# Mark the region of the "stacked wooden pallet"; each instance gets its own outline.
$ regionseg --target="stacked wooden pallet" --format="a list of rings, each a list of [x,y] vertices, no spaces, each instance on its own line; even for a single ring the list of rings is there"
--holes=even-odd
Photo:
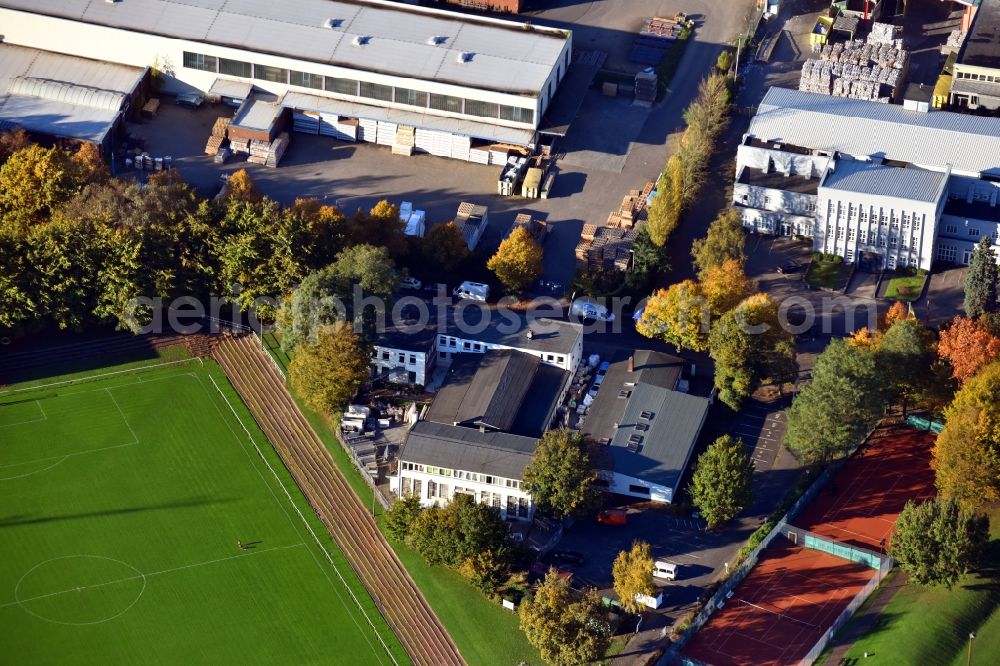
[[[584,225],[575,253],[578,264],[591,270],[628,270],[631,266],[633,246],[647,217],[646,201],[655,187],[655,183],[646,183],[642,189],[632,190],[625,196],[619,209],[610,213],[606,225],[600,226],[590,223]]]
[[[226,138],[213,135],[209,137],[204,151],[206,155],[215,156],[218,152]]]
[[[239,153],[246,154],[250,152],[250,140],[244,139],[230,139],[230,146],[234,154]]]
[[[398,126],[397,124],[383,121],[377,121],[377,134],[375,144],[391,146],[394,143]]]
[[[231,118],[227,117],[218,117],[213,124],[212,132],[212,136],[216,136],[224,138],[226,137]]]
[[[295,111],[293,114],[293,131],[316,135],[320,134],[321,121],[321,115],[315,112],[301,111]]]
[[[252,163],[264,165],[269,157],[271,142],[256,140],[251,140],[249,146],[249,154],[247,161]]]
[[[370,143],[376,143],[379,125],[377,121],[366,119],[359,119],[359,123],[357,140]]]
[[[270,144],[264,165],[271,168],[276,168],[278,165],[289,145],[289,135],[284,131]]]
[[[480,164],[487,165],[490,163],[490,150],[488,144],[479,143],[475,144],[470,144],[469,161]]]

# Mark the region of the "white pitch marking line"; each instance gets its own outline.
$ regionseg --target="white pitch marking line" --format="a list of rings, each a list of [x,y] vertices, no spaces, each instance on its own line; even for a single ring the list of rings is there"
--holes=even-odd
[[[130,424],[119,404],[111,392],[111,388],[105,388],[108,394],[122,418],[126,426],[132,435],[134,440],[133,444],[139,444],[139,439],[134,430]]]
[[[48,420],[48,418],[41,405],[40,401],[36,399],[33,401],[39,409],[42,418],[35,418],[17,422],[2,424],[0,428],[10,427],[27,424],[42,422]]]

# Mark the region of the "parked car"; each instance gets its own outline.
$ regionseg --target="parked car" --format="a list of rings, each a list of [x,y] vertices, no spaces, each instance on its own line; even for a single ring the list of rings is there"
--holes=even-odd
[[[177,95],[175,102],[178,106],[182,106],[193,109],[198,109],[204,104],[204,98],[201,94],[195,93],[182,93]]]
[[[659,578],[672,581],[676,579],[677,565],[673,563],[662,561],[654,561],[653,570],[652,574],[654,578]]]
[[[539,561],[544,564],[560,567],[579,567],[584,565],[585,559],[582,554],[574,551],[554,550],[544,554]]]
[[[400,286],[402,289],[411,290],[420,290],[423,285],[421,281],[411,276],[408,276],[400,281]]]
[[[596,516],[596,521],[601,524],[621,526],[627,524],[627,514],[625,510],[619,509],[607,509],[602,511]]]
[[[802,266],[799,263],[792,261],[777,267],[777,272],[781,274],[794,274],[798,273],[802,270]]]

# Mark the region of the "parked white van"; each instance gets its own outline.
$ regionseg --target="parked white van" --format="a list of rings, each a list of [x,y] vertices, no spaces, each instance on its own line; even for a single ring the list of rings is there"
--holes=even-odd
[[[470,281],[464,281],[452,291],[454,297],[467,300],[486,301],[489,295],[490,289],[489,285]]]
[[[655,561],[653,568],[653,577],[672,581],[676,579],[677,566],[676,564],[662,561]]]

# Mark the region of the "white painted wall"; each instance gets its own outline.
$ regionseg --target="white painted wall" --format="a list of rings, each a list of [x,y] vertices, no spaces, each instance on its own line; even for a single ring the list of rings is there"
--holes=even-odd
[[[618,472],[601,472],[600,477],[609,483],[607,490],[612,493],[651,500],[652,502],[667,503],[672,502],[674,489],[663,485],[654,484],[644,480],[624,475]],[[649,487],[650,493],[637,493],[629,489],[630,485]]]
[[[569,371],[574,371],[579,364],[582,357],[582,332],[578,335],[571,353],[551,353],[530,349],[482,342],[473,338],[461,338],[444,335],[438,335],[436,346],[438,353],[444,354],[465,353],[484,353],[489,350],[514,350],[539,357],[543,363],[556,366]]]
[[[534,513],[535,508],[530,496],[519,489],[506,486],[507,479],[494,477],[499,483],[488,484],[484,482],[461,478],[457,478],[451,469],[452,477],[412,470],[404,470],[402,460],[398,476],[390,479],[390,488],[399,497],[413,493],[414,481],[420,481],[420,498],[422,507],[447,504],[455,494],[456,487],[472,492],[477,503],[493,504],[493,496],[498,495],[500,499],[500,511],[503,518],[515,518],[528,521]],[[523,499],[528,502],[528,516],[508,515],[508,502],[511,497],[516,505]],[[437,495],[429,495],[430,481],[437,485]],[[441,490],[442,486],[448,487],[442,496]],[[483,493],[489,493],[484,501]],[[481,479],[486,475],[479,475]]]
[[[197,91],[207,92],[216,78],[235,78],[183,67],[183,55],[185,51],[335,77],[349,78],[508,105],[536,109],[535,125],[489,118],[490,123],[517,128],[535,128],[540,120],[539,99],[466,87],[355,70],[186,40],[176,39],[0,8],[0,33],[8,43],[127,65],[145,67],[154,65],[167,74],[165,91],[169,93]],[[477,117],[353,97],[255,79],[252,83],[261,89],[279,95],[289,90],[333,98],[348,99],[374,105],[446,117],[457,117],[475,122],[482,120]],[[570,49],[570,38],[563,49]]]

